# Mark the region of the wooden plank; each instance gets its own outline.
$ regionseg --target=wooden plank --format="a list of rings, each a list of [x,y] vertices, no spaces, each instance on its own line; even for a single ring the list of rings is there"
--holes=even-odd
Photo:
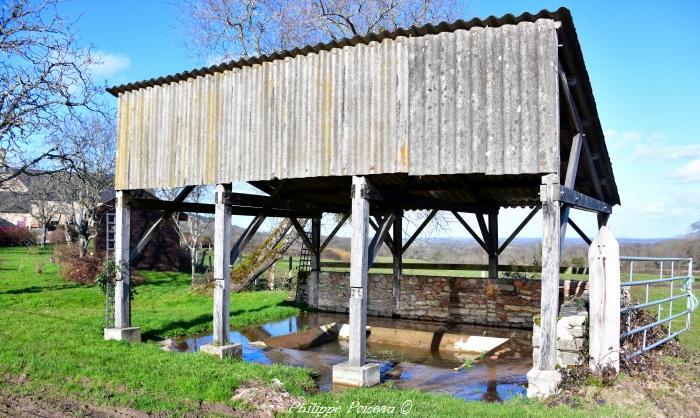
[[[394,312],[398,311],[400,304],[400,297],[401,281],[403,266],[402,239],[403,232],[402,225],[403,214],[401,210],[394,218],[392,236],[393,234],[393,245],[394,247],[392,252],[393,256],[392,261],[392,294],[394,301]]]
[[[566,204],[571,207],[583,210],[595,212],[612,213],[612,206],[609,204],[562,185],[558,187],[558,200]]]
[[[144,234],[135,247],[131,250],[129,259],[132,263],[142,252],[155,235],[155,233],[161,225],[171,218],[174,211],[170,210],[165,210],[148,229]],[[177,203],[183,202],[191,192],[195,186],[185,186],[178,194],[173,201]]]
[[[310,211],[336,213],[345,213],[349,210],[347,206],[330,204],[318,203],[305,199],[283,199],[276,196],[266,196],[251,194],[230,192],[224,198],[224,203],[234,206],[271,209],[284,210],[289,210]]]
[[[367,303],[367,276],[369,260],[368,245],[368,223],[370,202],[365,198],[367,182],[366,178],[361,176],[353,176],[352,205],[352,227],[351,250],[349,319],[350,334],[349,345],[349,366],[362,367],[366,360],[366,325]]]
[[[526,217],[506,240],[501,246],[498,250],[498,254],[502,253],[512,241],[529,222],[539,210],[539,207],[535,207]]]
[[[542,177],[541,195],[543,220],[542,253],[541,314],[540,316],[541,328],[540,370],[554,370],[556,365],[556,330],[559,302],[559,296],[560,242],[560,204],[555,200],[556,188],[559,179],[557,174],[549,174]]]
[[[325,240],[320,247],[320,248],[319,252],[321,253],[327,246],[335,236],[337,233],[342,227],[350,216],[349,214],[344,214],[341,218],[341,219],[337,224],[336,226],[326,238]]]
[[[156,210],[167,210],[175,212],[202,213],[214,214],[215,209],[213,204],[189,202],[182,202],[178,203],[170,201],[156,199],[138,198],[129,198],[129,203],[134,207],[144,208]],[[281,217],[286,218],[290,217],[305,218],[310,218],[318,216],[321,213],[317,210],[293,210],[269,208],[240,206],[231,206],[232,215],[251,216],[263,215],[269,217]]]
[[[370,242],[368,252],[368,264],[370,268],[374,262],[381,246],[384,242],[389,230],[392,226],[395,215],[391,214],[384,218],[381,224],[375,234],[373,238]]]
[[[114,319],[115,321],[114,328],[126,328],[131,326],[130,313],[130,267],[129,263],[130,247],[130,218],[131,210],[128,203],[128,191],[116,191],[115,210],[115,247],[114,256],[116,265],[121,267],[117,269],[115,288],[114,305],[115,312]]]
[[[568,224],[572,226],[572,227],[585,242],[589,245],[593,244],[592,243],[591,239],[587,236],[581,228],[570,218],[567,219]]]
[[[406,251],[427,225],[434,217],[437,213],[437,209],[433,209],[426,218],[423,222],[409,239],[404,245],[401,252],[406,252]]]
[[[610,366],[619,372],[620,344],[620,271],[619,244],[610,231],[606,226],[602,226],[589,249],[588,258],[590,268],[589,289],[590,316],[589,335],[589,367],[595,374]]]
[[[235,244],[230,250],[230,265],[234,264],[249,242],[253,238],[257,231],[267,217],[259,215],[254,218],[246,229],[239,238]],[[230,209],[230,206],[226,205],[229,209]]]
[[[320,268],[320,257],[321,253],[320,250],[321,228],[321,217],[311,218],[311,242],[313,249],[311,250],[310,275],[310,279],[308,288],[309,296],[308,294],[309,304],[312,308],[318,308],[318,288]]]
[[[454,211],[452,211],[453,216],[458,220],[469,233],[484,250],[484,251],[488,251],[488,249],[482,238],[477,235],[476,233],[468,224],[458,212]]]
[[[312,255],[314,254],[314,250],[315,248],[313,244],[309,239],[306,232],[299,222],[296,218],[289,218],[292,224],[296,230],[299,236],[302,240],[307,248],[308,248]]]
[[[230,275],[231,255],[232,251],[230,243],[231,235],[231,211],[230,206],[222,203],[224,193],[230,190],[231,184],[218,184],[215,190],[215,206],[214,229],[214,298],[213,321],[213,345],[226,345],[229,340],[230,302],[231,280]]]

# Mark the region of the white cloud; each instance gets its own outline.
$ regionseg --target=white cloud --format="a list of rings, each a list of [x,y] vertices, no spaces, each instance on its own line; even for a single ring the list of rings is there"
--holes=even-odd
[[[90,70],[95,76],[107,78],[115,75],[124,70],[129,68],[131,63],[128,56],[121,54],[115,54],[99,51],[93,54],[93,55],[97,63],[90,66]]]
[[[618,131],[613,129],[609,129],[611,130],[606,130],[604,131],[604,135],[607,140],[611,140],[617,138],[618,134]]]
[[[682,166],[676,170],[671,173],[671,177],[679,180],[684,183],[689,182],[700,182],[700,159],[695,159],[687,164]]]
[[[643,136],[643,135],[641,131],[625,131],[621,133],[621,138],[623,142],[634,142],[640,140]]]
[[[672,161],[676,160],[693,159],[700,158],[700,144],[684,145],[669,145],[655,144],[649,145],[643,144],[639,144],[635,146],[633,155],[635,159],[648,158],[660,159]]]

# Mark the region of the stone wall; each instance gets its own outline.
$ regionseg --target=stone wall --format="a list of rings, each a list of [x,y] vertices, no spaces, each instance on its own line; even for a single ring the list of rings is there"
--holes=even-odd
[[[585,301],[581,298],[565,301],[560,308],[560,314],[557,323],[557,339],[556,343],[557,351],[557,367],[564,368],[583,364],[585,360],[585,353],[587,350],[587,331],[588,313],[585,306]],[[539,368],[541,339],[541,329],[538,322],[539,316],[535,316],[535,322],[533,328],[532,344],[533,346],[533,368]]]
[[[398,307],[394,301],[391,275],[371,274],[368,277],[368,315],[483,325],[488,325],[521,328],[531,328],[533,324],[533,315],[540,313],[540,280],[511,279],[455,278],[424,276],[403,276]],[[349,272],[321,272],[319,280],[319,310],[329,312],[347,312],[349,297]],[[564,281],[562,285],[562,294],[575,293],[582,289],[581,282]]]

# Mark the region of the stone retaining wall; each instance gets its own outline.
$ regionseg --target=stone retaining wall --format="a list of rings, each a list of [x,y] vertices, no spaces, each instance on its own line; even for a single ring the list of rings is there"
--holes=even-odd
[[[424,276],[406,276],[402,278],[400,296],[398,307],[394,303],[391,275],[371,274],[368,277],[368,315],[472,324],[525,328],[531,328],[533,324],[532,316],[540,312],[540,280],[509,279],[455,278]],[[330,312],[347,312],[349,297],[349,272],[321,272],[319,280],[319,310]],[[562,281],[562,294],[579,293],[585,286],[585,282]]]
[[[587,350],[587,331],[588,313],[585,306],[585,301],[581,298],[567,301],[562,304],[557,325],[557,339],[556,343],[557,353],[557,367],[562,368],[580,365],[585,361],[585,354]],[[533,327],[532,346],[533,344],[533,368],[539,368],[541,339],[541,329],[538,322],[539,316],[535,316],[535,323]]]

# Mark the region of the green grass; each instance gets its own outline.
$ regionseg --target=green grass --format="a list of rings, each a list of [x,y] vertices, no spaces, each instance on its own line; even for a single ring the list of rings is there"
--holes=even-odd
[[[691,324],[690,328],[679,336],[679,341],[687,348],[700,353],[700,309],[691,312]],[[673,304],[667,302],[647,308],[646,310],[658,316],[659,305],[661,308],[661,318],[670,317],[669,313],[676,314],[686,310],[687,309],[686,298],[681,298],[673,301]],[[662,286],[649,287],[649,301],[660,300],[672,296],[668,283]],[[645,286],[633,286],[631,292],[632,300],[636,303],[644,303],[646,299],[646,291]],[[682,316],[672,321],[671,327],[671,331],[675,332],[685,327],[685,316]],[[674,282],[674,296],[679,294],[683,291],[680,289],[679,282]],[[698,290],[696,289],[694,294],[698,295]],[[642,278],[637,279],[642,281]]]
[[[49,249],[30,256],[25,248],[0,248],[0,317],[4,321],[0,330],[0,379],[26,375],[23,385],[2,385],[2,391],[60,398],[72,398],[102,406],[125,406],[149,412],[164,412],[170,415],[189,415],[197,413],[200,403],[221,403],[240,408],[246,407],[230,400],[233,389],[242,383],[254,379],[270,382],[278,378],[289,392],[303,396],[307,402],[330,406],[339,405],[345,414],[355,401],[365,405],[399,406],[410,399],[413,405],[410,416],[563,416],[618,415],[619,411],[607,407],[591,409],[550,408],[539,402],[520,399],[500,404],[470,403],[448,396],[383,387],[334,393],[314,393],[315,385],[309,370],[279,365],[262,365],[233,360],[221,360],[198,353],[176,353],[161,351],[155,338],[202,331],[210,327],[212,303],[210,294],[189,291],[189,275],[142,272],[146,282],[138,287],[132,309],[134,324],[142,327],[144,343],[131,345],[123,342],[103,341],[104,299],[97,287],[75,285],[64,281],[57,275],[56,266],[48,263]],[[286,291],[232,294],[232,326],[241,326],[281,318],[298,312],[298,308],[286,302]],[[35,274],[36,263],[46,263],[43,275]]]

